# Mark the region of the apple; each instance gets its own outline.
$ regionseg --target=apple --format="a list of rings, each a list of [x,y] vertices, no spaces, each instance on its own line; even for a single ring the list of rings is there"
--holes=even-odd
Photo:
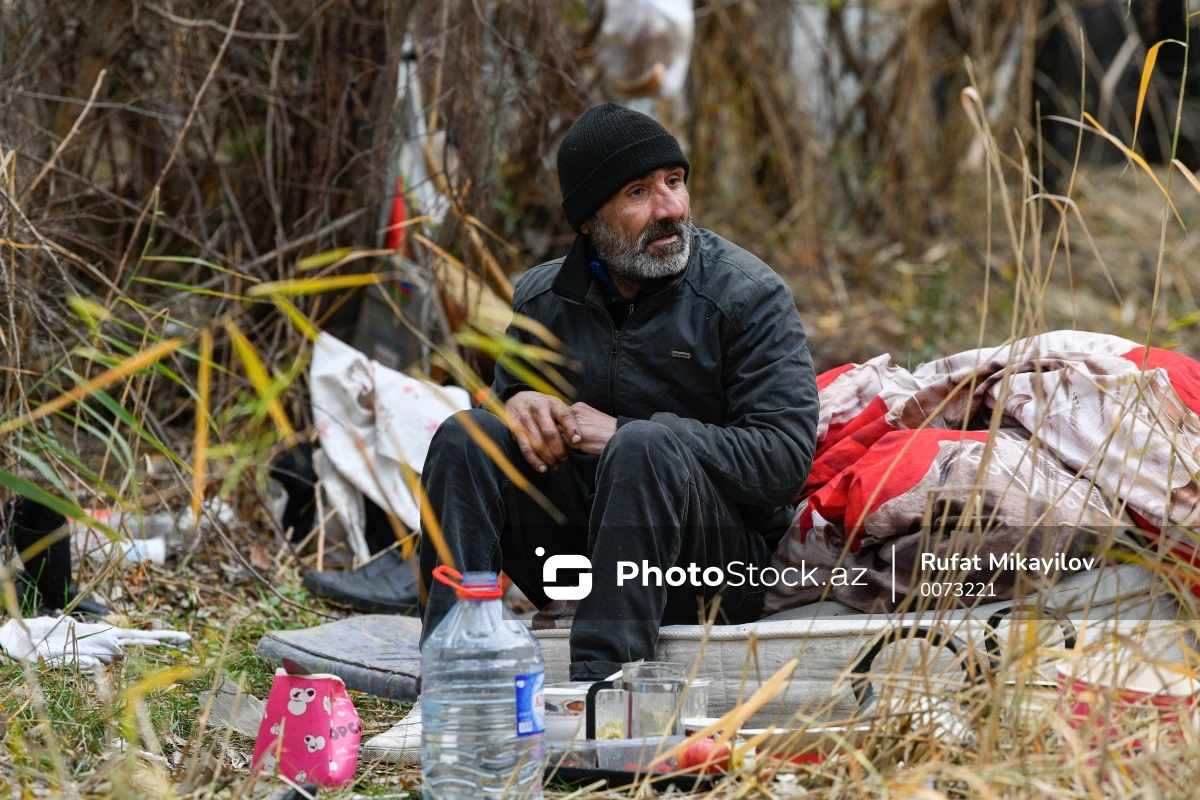
[[[705,738],[692,743],[677,757],[677,767],[680,771],[698,774],[712,774],[723,773],[728,769],[731,752],[729,745],[725,743],[718,744],[714,738]]]

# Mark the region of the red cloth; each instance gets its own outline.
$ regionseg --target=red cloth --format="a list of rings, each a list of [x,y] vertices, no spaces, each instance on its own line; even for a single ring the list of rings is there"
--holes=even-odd
[[[982,534],[966,538],[982,551],[1021,545],[1051,551],[1080,544],[1063,532],[1144,529],[1184,574],[1200,561],[1200,364],[1185,355],[1108,335],[1061,330],[998,347],[960,353],[910,371],[891,366],[886,356],[830,370],[817,377],[821,403],[817,448],[796,521],[777,551],[771,566],[861,567],[880,582],[892,566],[881,561],[894,545],[914,560],[920,541],[929,542],[929,519],[950,519]],[[869,590],[846,588],[832,592],[834,598],[864,610],[876,610],[885,586],[873,585]],[[805,602],[807,596],[780,585],[768,591],[766,614]],[[897,574],[915,574],[912,563],[896,564]],[[999,413],[999,433],[988,434]],[[1200,596],[1200,580],[1187,582]]]

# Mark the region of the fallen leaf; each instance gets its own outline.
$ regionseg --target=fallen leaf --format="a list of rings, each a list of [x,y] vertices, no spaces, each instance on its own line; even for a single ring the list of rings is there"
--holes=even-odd
[[[266,570],[270,569],[272,562],[266,544],[258,543],[253,546],[250,554],[249,561],[254,568],[260,570]]]

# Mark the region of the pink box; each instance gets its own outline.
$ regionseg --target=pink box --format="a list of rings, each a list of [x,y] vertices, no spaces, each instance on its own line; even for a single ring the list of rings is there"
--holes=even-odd
[[[361,731],[360,719],[341,679],[329,674],[291,675],[281,668],[276,672],[256,741],[251,771],[262,779],[282,774],[298,783],[309,782],[328,787],[344,786],[353,780],[356,770]]]

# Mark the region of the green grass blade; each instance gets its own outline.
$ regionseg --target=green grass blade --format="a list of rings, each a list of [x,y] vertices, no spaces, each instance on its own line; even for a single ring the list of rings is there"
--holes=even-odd
[[[89,527],[101,531],[112,540],[120,538],[114,530],[90,516],[78,505],[48,492],[27,480],[0,469],[0,485],[12,492],[42,505],[56,512],[76,520]]]

